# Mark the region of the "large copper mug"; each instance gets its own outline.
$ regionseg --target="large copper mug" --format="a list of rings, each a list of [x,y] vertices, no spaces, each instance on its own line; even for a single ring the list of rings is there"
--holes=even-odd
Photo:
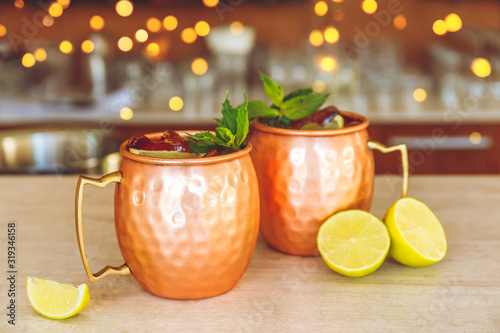
[[[254,252],[259,228],[259,196],[256,176],[249,153],[253,147],[249,142],[247,147],[235,153],[207,158],[181,159],[164,159],[140,156],[128,152],[125,141],[119,149],[123,156],[119,171],[107,175],[99,179],[80,176],[76,194],[76,230],[82,260],[87,274],[92,283],[110,274],[132,274],[142,287],[152,294],[173,299],[198,299],[218,295],[231,289],[245,272]],[[103,187],[112,182],[116,182],[114,201],[115,229],[119,245],[125,264],[120,267],[106,267],[97,273],[92,273],[87,258],[83,239],[82,220],[83,186],[87,184]],[[153,133],[146,136],[159,140],[160,133]]]
[[[259,183],[261,210],[260,232],[271,247],[288,254],[308,256],[319,255],[316,241],[319,228],[326,218],[337,212],[348,209],[356,209],[369,210],[373,194],[374,176],[374,163],[372,149],[377,149],[386,152],[401,150],[404,175],[402,196],[406,196],[408,177],[407,151],[404,144],[389,148],[370,140],[366,129],[370,123],[365,117],[351,112],[340,112],[347,124],[346,128],[331,130],[293,130],[270,127],[260,123],[258,119],[254,119],[251,139],[254,149],[251,154]]]

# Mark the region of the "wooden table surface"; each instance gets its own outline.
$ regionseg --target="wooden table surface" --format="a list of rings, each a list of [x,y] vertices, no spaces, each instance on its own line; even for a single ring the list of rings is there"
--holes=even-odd
[[[389,257],[377,271],[363,278],[349,278],[336,274],[319,258],[289,256],[272,250],[260,237],[250,266],[236,286],[224,295],[204,300],[186,301],[164,299],[151,295],[141,288],[132,276],[110,276],[89,286],[91,298],[88,308],[75,317],[60,321],[47,319],[37,314],[27,301],[25,281],[27,275],[73,284],[89,283],[79,255],[74,226],[74,195],[77,176],[0,176],[0,268],[3,272],[0,279],[0,332],[189,332],[334,332],[387,332],[391,331],[430,332],[500,332],[500,176],[410,176],[409,195],[427,203],[443,223],[448,238],[449,250],[442,262],[426,268],[411,268],[400,265]],[[87,255],[94,271],[107,264],[118,265],[123,263],[114,232],[113,215],[113,187],[102,189],[86,187],[84,199],[84,226]],[[7,308],[10,299],[7,295],[7,222],[16,222],[16,327],[8,324]],[[379,218],[399,196],[400,178],[393,176],[377,176],[372,211]]]

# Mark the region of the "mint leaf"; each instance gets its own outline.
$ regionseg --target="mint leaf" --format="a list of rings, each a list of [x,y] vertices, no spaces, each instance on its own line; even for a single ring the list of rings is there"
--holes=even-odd
[[[223,127],[228,129],[230,130],[232,134],[236,134],[236,117],[237,113],[236,109],[232,107],[228,98],[228,91],[226,94],[226,98],[223,104],[222,105],[222,109],[221,111],[222,115],[222,119],[215,119],[219,122],[219,127]]]
[[[266,105],[264,102],[255,100],[256,101],[252,101],[248,102],[248,119],[252,119],[256,117],[269,118],[274,118],[279,116],[279,111]]]
[[[284,102],[293,98],[300,96],[311,94],[313,93],[313,89],[309,88],[305,88],[307,89],[299,89],[288,94],[283,98],[283,102]]]
[[[320,93],[315,93],[313,94],[303,95],[290,99],[283,103],[282,108],[283,113],[288,119],[293,120],[298,120],[306,117],[310,115],[319,109],[325,102],[330,95],[324,95]]]
[[[231,148],[235,148],[234,146],[235,136],[228,128],[222,127],[217,127],[216,129],[217,137],[218,137],[224,141],[224,144],[220,144]]]
[[[248,104],[249,104],[246,97],[244,93],[245,101],[237,110],[236,124],[237,128],[236,132],[235,147],[238,150],[243,143],[248,133],[249,129]]]
[[[187,133],[186,134],[190,136],[192,140],[188,140],[189,144],[189,149],[196,153],[204,154],[213,149],[217,148],[218,144],[213,142],[218,140],[212,133],[208,132],[202,132],[194,135]]]
[[[273,104],[279,107],[282,105],[283,99],[283,90],[282,86],[281,86],[276,83],[270,78],[263,73],[259,72],[260,77],[264,85],[264,89],[266,94],[268,95],[270,99]]]

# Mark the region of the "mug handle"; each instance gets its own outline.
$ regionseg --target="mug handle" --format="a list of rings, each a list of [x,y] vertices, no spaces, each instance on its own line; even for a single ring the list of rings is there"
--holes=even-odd
[[[93,283],[106,276],[115,274],[118,275],[127,275],[132,273],[129,268],[125,263],[119,267],[113,267],[108,265],[95,274],[93,274],[89,265],[85,250],[83,233],[82,218],[83,188],[87,183],[102,188],[113,182],[118,182],[119,184],[122,180],[122,175],[120,171],[117,171],[104,176],[99,179],[96,179],[84,176],[79,177],[76,189],[75,210],[75,217],[77,238],[80,252],[84,267],[87,275],[91,283]]]
[[[401,157],[403,173],[402,196],[403,198],[407,196],[408,188],[409,174],[408,153],[407,149],[406,144],[403,143],[395,146],[387,147],[380,143],[375,141],[369,140],[367,144],[369,149],[375,149],[380,151],[383,153],[387,153],[399,150],[401,153]]]

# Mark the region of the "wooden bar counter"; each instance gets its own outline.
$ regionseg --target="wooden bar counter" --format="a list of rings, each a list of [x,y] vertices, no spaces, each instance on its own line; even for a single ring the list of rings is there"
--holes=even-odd
[[[336,274],[319,258],[289,256],[275,251],[259,238],[254,256],[248,269],[236,286],[225,294],[210,299],[186,301],[164,299],[151,295],[141,288],[132,276],[111,276],[90,285],[79,256],[74,223],[74,199],[77,176],[18,176],[2,175],[0,181],[0,268],[3,273],[0,279],[0,332],[335,332],[500,332],[500,176],[410,176],[409,195],[427,203],[443,223],[448,239],[448,253],[442,262],[425,268],[411,268],[400,265],[389,257],[377,271],[363,278],[349,278]],[[123,263],[114,232],[113,211],[113,186],[103,189],[89,187],[84,190],[84,226],[86,250],[94,272],[107,264],[117,266]],[[47,319],[36,313],[26,298],[26,276],[33,276],[76,285],[87,282],[90,289],[90,304],[83,312],[71,318],[59,321]],[[376,176],[372,213],[382,218],[386,210],[398,197],[400,190],[400,178],[396,176]],[[13,297],[7,295],[10,287],[7,259],[7,229],[10,222],[16,223],[15,326],[9,324],[8,307]]]

